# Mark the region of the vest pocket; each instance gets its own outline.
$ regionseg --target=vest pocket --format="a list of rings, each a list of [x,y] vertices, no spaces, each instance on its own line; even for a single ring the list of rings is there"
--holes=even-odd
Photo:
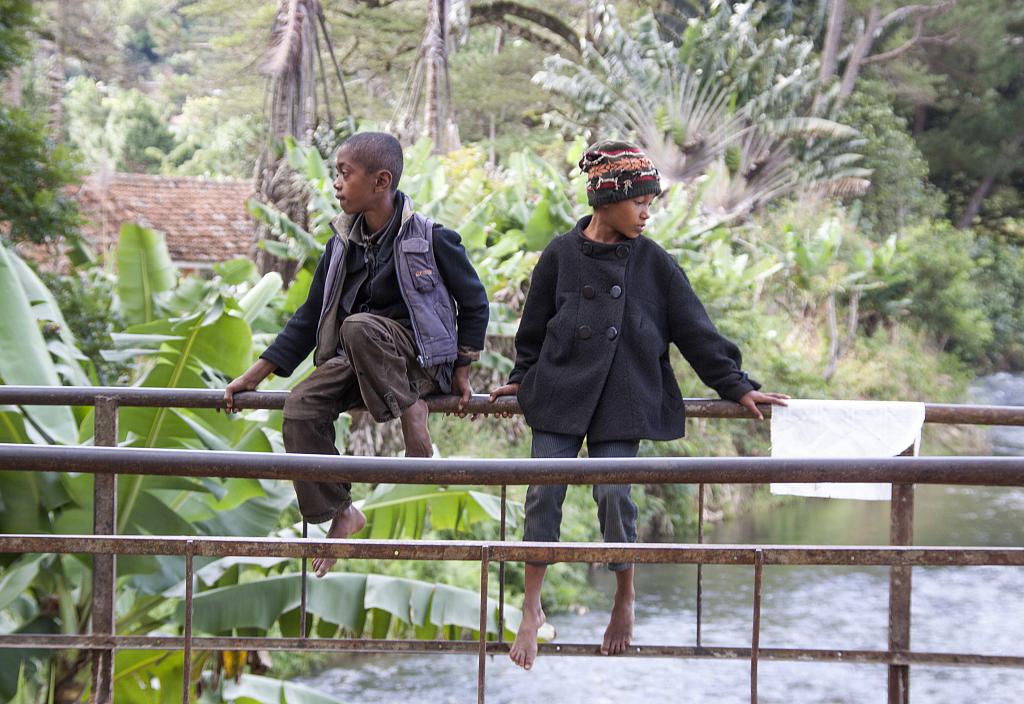
[[[410,238],[401,242],[400,248],[404,255],[403,259],[416,289],[422,292],[429,291],[437,287],[437,275],[432,260],[428,253],[429,244],[425,239],[417,238]]]

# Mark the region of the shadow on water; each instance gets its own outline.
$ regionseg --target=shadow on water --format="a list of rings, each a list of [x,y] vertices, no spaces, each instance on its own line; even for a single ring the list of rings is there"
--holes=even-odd
[[[749,664],[744,661],[578,658],[540,658],[531,673],[522,672],[502,656],[488,660],[487,701],[496,704],[519,702],[608,704],[623,702],[650,704],[690,702],[724,703],[749,701]],[[814,567],[766,567],[762,613],[761,647],[885,649],[887,640],[888,573],[885,568]],[[913,580],[912,645],[915,650],[1024,656],[1024,571],[1017,567],[915,568]],[[403,704],[414,702],[461,703],[475,701],[476,656],[381,656],[345,655],[334,666],[306,682],[343,700]],[[887,544],[889,524],[889,503],[795,498],[779,505],[765,507],[719,526],[708,539],[717,543],[808,544]],[[920,487],[916,489],[915,545],[1024,546],[1024,489]],[[886,667],[869,665],[761,662],[759,666],[760,702],[879,703],[886,702]],[[635,643],[692,645],[695,641],[696,568],[691,566],[642,566],[638,568]],[[1024,700],[1024,671],[998,668],[940,668],[920,666],[911,669],[911,701],[942,704],[975,703],[1016,704]],[[708,566],[704,572],[703,639],[706,645],[743,646],[750,645],[753,570],[749,567]],[[608,614],[598,608],[586,614],[552,614],[562,642],[600,642]],[[610,600],[615,579],[604,570],[594,575],[595,586]],[[1023,381],[1016,401],[1024,399]]]

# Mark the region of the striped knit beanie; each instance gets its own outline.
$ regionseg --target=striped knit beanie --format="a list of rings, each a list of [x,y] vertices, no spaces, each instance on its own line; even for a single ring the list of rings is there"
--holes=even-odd
[[[637,146],[627,142],[606,140],[588,147],[579,163],[579,167],[587,176],[587,189],[588,203],[593,206],[617,202],[639,196],[651,194],[656,195],[661,192],[660,177],[659,173],[647,155]]]

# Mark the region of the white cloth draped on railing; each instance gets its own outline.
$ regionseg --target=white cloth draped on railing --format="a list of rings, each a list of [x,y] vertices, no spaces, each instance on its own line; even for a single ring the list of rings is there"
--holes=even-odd
[[[917,456],[926,405],[915,402],[806,400],[792,398],[785,407],[775,406],[772,410],[771,429],[772,457],[849,458],[888,457],[899,455],[910,447]],[[870,500],[889,500],[891,495],[890,485],[869,483],[823,483],[785,484],[771,483],[771,493],[816,497]]]

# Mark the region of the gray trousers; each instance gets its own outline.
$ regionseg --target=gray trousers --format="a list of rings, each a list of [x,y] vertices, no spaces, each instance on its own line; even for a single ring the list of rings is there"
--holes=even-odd
[[[599,524],[604,541],[610,543],[636,543],[637,506],[631,499],[629,484],[608,485],[601,484],[593,486],[593,497],[597,504]],[[525,504],[524,541],[555,542],[559,540],[563,504],[567,489],[566,485],[531,485],[528,489]],[[531,457],[576,458],[582,446],[584,437],[533,430]],[[596,458],[635,457],[639,448],[639,441],[592,442],[587,440],[588,456]],[[631,565],[625,563],[612,563],[607,566],[613,571],[623,571]]]
[[[342,351],[316,369],[291,391],[284,408],[283,434],[286,451],[290,453],[338,454],[334,424],[340,413],[364,405],[376,422],[393,420],[420,398],[435,389],[435,382],[416,360],[416,346],[411,333],[395,320],[371,314],[359,313],[346,317],[340,327]],[[301,515],[311,524],[330,520],[351,505],[351,483],[295,481],[294,485]]]

